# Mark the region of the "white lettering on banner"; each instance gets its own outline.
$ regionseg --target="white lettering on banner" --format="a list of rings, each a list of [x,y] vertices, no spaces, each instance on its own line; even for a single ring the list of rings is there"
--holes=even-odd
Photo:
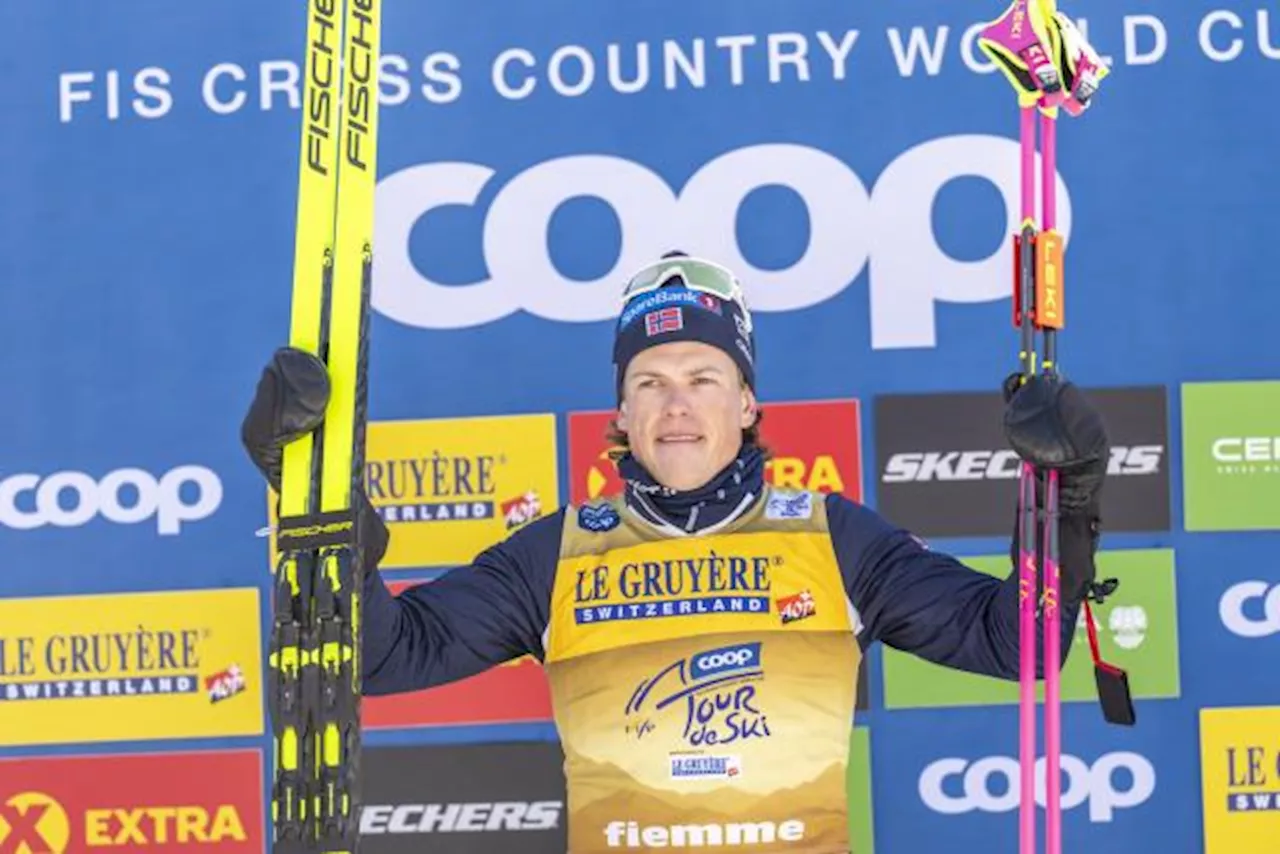
[[[942,481],[970,481],[1016,479],[1019,473],[1020,458],[1014,450],[1005,449],[997,451],[983,450],[908,452],[895,453],[886,461],[881,480],[885,483]],[[1116,446],[1111,448],[1108,464],[1108,476],[1151,475],[1159,472],[1164,450],[1162,445]]]
[[[918,791],[923,803],[935,812],[950,815],[959,815],[976,810],[994,813],[1010,812],[1019,808],[1021,767],[1015,758],[992,755],[972,762],[958,757],[939,759],[925,767],[918,781]],[[1087,802],[1091,823],[1112,822],[1116,810],[1138,806],[1150,798],[1156,786],[1155,769],[1147,758],[1138,753],[1123,751],[1104,754],[1091,767],[1074,755],[1062,753],[1060,766],[1066,780],[1061,791],[1062,810],[1074,809]],[[1041,756],[1034,765],[1036,803],[1043,808],[1046,802],[1045,759]],[[1112,776],[1120,769],[1127,771],[1133,780],[1127,790],[1116,790]],[[948,780],[961,777],[961,794],[954,794],[955,786],[948,787]],[[992,786],[992,777],[1004,779]]]
[[[444,205],[473,205],[496,172],[479,164],[451,162],[421,164],[388,175],[379,182],[375,241],[385,249],[376,256],[372,307],[392,320],[425,329],[455,329],[492,322],[522,309],[545,319],[563,322],[601,321],[615,316],[620,278],[673,246],[716,259],[738,271],[747,284],[749,302],[758,311],[790,311],[818,304],[845,290],[868,266],[872,348],[935,347],[935,304],[1007,300],[1007,245],[1001,240],[987,259],[957,262],[939,247],[932,228],[933,201],[943,186],[960,176],[988,179],[1002,192],[1006,207],[1005,235],[1015,230],[1018,207],[1017,141],[993,136],[972,135],[940,138],[911,148],[889,164],[870,193],[859,176],[831,154],[807,146],[783,144],[751,146],[733,150],[703,165],[676,194],[661,176],[630,160],[604,155],[575,155],[542,162],[513,177],[495,194],[480,235],[489,278],[451,287],[433,282],[414,266],[409,251],[409,235],[423,215]],[[789,268],[764,270],[753,267],[743,255],[735,232],[739,208],[748,193],[773,184],[791,189],[806,203],[810,235],[804,255]],[[557,270],[546,239],[552,216],[564,202],[583,196],[601,199],[611,206],[621,226],[621,251],[610,271],[591,281],[571,280]],[[1069,241],[1072,208],[1065,183],[1058,177],[1059,229]]]
[[[1260,638],[1280,633],[1280,583],[1270,585],[1265,581],[1253,580],[1236,584],[1226,590],[1219,603],[1219,615],[1225,627],[1238,636],[1246,638]],[[1245,614],[1246,605],[1252,602],[1260,602],[1261,618]]]
[[[1263,462],[1271,462],[1280,461],[1280,436],[1225,437],[1215,440],[1212,446],[1212,452],[1215,460],[1226,463]]]
[[[113,69],[105,72],[105,93],[94,88],[98,77],[93,71],[71,72],[59,74],[59,121],[68,124],[73,118],[73,104],[92,102],[94,98],[105,94],[106,103],[105,117],[113,121],[119,119],[121,114],[120,71]],[[169,88],[172,83],[170,73],[162,67],[150,66],[133,73],[131,86],[134,96],[127,101],[134,114],[143,119],[158,119],[168,114],[173,106],[174,100]]]
[[[366,805],[361,808],[360,835],[392,835],[424,833],[522,831],[555,829],[558,825],[563,805],[561,801],[445,803],[384,805]]]
[[[0,479],[0,525],[18,530],[32,530],[48,525],[59,527],[77,527],[86,524],[98,515],[118,524],[137,524],[155,516],[158,534],[167,536],[180,534],[181,524],[209,517],[221,505],[222,483],[214,472],[202,466],[184,465],[168,471],[159,480],[141,468],[122,468],[110,472],[98,482],[84,472],[60,471],[43,478],[33,473],[16,474]],[[189,503],[184,500],[182,490],[187,483],[197,486],[197,496]],[[64,504],[63,495],[72,495],[69,506]],[[131,501],[124,496],[136,495]]]
[[[1164,23],[1154,15],[1144,14],[1140,15],[1127,15],[1123,18],[1126,65],[1148,65],[1158,63],[1165,55],[1168,45],[1168,34]],[[1150,39],[1151,47],[1145,52],[1139,52],[1139,30],[1145,30],[1150,34],[1144,40]]]
[[[659,848],[674,847],[682,850],[692,847],[717,846],[736,846],[803,841],[805,832],[804,821],[790,819],[779,822],[768,821],[727,823],[704,823],[663,826],[657,825],[640,826],[637,821],[612,821],[602,830],[609,848]]]

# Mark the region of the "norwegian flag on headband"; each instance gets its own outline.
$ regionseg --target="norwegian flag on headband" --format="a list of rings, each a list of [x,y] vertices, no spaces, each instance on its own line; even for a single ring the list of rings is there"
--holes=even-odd
[[[683,328],[683,315],[681,306],[662,308],[646,314],[645,319],[646,334],[649,338],[662,333],[677,331]]]

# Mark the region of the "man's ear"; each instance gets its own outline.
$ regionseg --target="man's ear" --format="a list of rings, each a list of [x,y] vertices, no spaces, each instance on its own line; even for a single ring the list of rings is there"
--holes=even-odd
[[[623,432],[628,432],[627,421],[627,412],[626,401],[621,401],[618,406],[616,421],[619,430]]]
[[[756,423],[758,416],[758,403],[753,392],[748,388],[744,386],[742,397],[741,424],[743,430],[751,427]]]

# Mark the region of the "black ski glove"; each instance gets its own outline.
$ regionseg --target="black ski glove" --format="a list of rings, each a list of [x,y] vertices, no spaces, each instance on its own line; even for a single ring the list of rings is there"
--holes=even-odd
[[[281,487],[284,446],[319,427],[322,422],[330,393],[329,377],[324,363],[312,354],[290,347],[277,349],[263,371],[253,399],[242,423],[241,439],[250,459],[278,494]],[[389,529],[360,487],[353,495],[357,521],[357,538],[363,543],[370,566],[376,566],[381,560],[389,543]]]
[[[1003,422],[1006,439],[1019,457],[1040,469],[1056,469],[1059,473],[1059,505],[1064,515],[1083,511],[1095,516],[1100,514],[1100,494],[1106,474],[1110,449],[1104,423],[1100,413],[1074,384],[1055,375],[1036,375],[1021,384],[1019,374],[1012,374],[1004,381],[1003,390],[1006,406]]]
[[[1055,469],[1059,474],[1059,559],[1062,604],[1074,605],[1089,597],[1099,601],[1116,587],[1114,579],[1097,585],[1095,556],[1100,542],[1101,493],[1109,458],[1109,442],[1101,414],[1075,385],[1057,376],[1037,375],[1022,384],[1018,373],[1007,377],[1002,387],[1006,406],[1003,422],[1006,439],[1020,458],[1034,465],[1038,470]],[[1021,526],[1015,518],[1011,556],[1016,567],[1020,546]],[[1043,479],[1036,478],[1037,500],[1043,502]],[[1036,552],[1042,553],[1043,543],[1036,543]]]

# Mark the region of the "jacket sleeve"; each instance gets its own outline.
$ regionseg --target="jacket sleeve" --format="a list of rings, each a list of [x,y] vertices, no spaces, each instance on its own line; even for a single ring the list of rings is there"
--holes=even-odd
[[[551,591],[564,517],[564,509],[536,521],[505,540],[481,552],[470,565],[452,569],[435,580],[417,584],[393,596],[378,571],[367,572],[364,585],[363,681],[366,695],[381,695],[414,691],[466,678],[503,663],[529,654],[543,660],[542,635],[547,624]]]
[[[923,541],[907,531],[892,525],[873,511],[840,495],[827,498],[830,529],[850,601],[864,625],[859,637],[864,648],[878,640],[891,647],[947,667],[1007,680],[1019,679],[1018,628],[1018,578],[1015,570],[1002,580],[967,566],[954,557],[931,550]],[[1093,538],[1065,519],[1059,536],[1064,578],[1068,561],[1093,560]],[[1062,656],[1064,662],[1071,648],[1080,601],[1063,601],[1061,610]],[[1037,679],[1043,675],[1042,645],[1037,645]],[[1041,620],[1037,617],[1037,638],[1042,637]]]

